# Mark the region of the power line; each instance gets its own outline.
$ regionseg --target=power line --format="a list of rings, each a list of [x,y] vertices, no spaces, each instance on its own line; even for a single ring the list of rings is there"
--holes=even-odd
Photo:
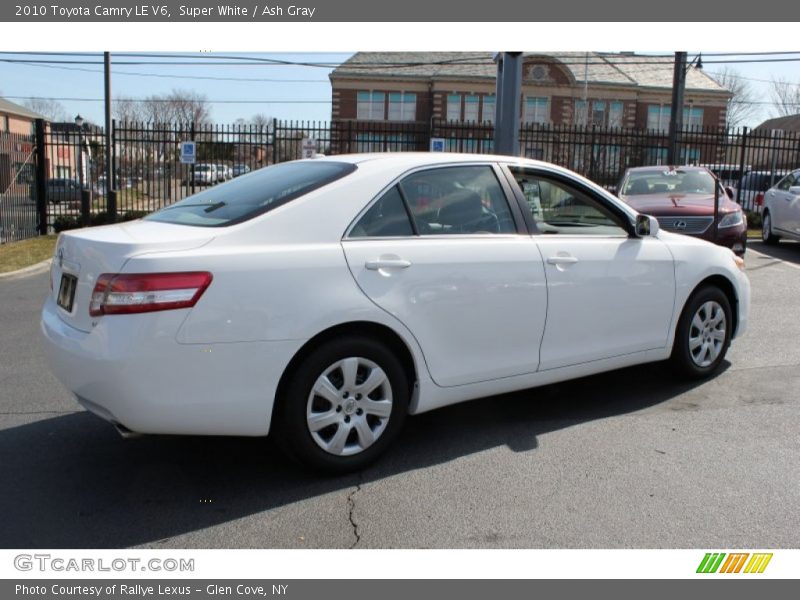
[[[293,100],[259,99],[236,100],[230,99],[203,99],[200,101],[212,104],[319,104],[330,104],[330,100]],[[104,98],[57,97],[31,96],[20,96],[6,95],[5,98],[17,100],[39,100],[58,101],[81,102],[105,102]],[[112,98],[116,102],[137,102],[158,104],[159,103],[170,103],[175,99],[165,98]]]
[[[227,81],[259,82],[274,83],[320,83],[329,84],[328,80],[320,79],[282,79],[253,77],[253,78],[201,76],[163,74],[130,72],[114,70],[112,74],[116,75],[149,77],[158,78],[200,80]],[[102,73],[105,71],[98,69],[90,69],[78,67],[57,66],[52,64],[31,64],[27,66],[80,72],[95,73]]]

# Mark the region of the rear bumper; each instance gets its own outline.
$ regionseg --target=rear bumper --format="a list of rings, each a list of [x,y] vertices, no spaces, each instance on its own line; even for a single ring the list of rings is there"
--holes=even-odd
[[[77,330],[60,320],[54,300],[49,297],[43,309],[41,323],[46,358],[52,371],[65,387],[75,394],[81,404],[99,416],[137,433],[258,436],[268,434],[277,383],[290,359],[304,342],[296,341],[210,344],[179,344],[173,335],[185,317],[185,311],[102,317],[90,333]]]

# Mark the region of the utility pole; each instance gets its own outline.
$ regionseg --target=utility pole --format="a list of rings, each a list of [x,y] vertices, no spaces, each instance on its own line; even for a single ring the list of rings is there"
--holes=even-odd
[[[675,165],[679,163],[678,142],[678,138],[682,127],[684,98],[687,67],[687,52],[675,52],[672,97],[668,138],[668,156],[667,161],[669,165]]]
[[[114,176],[113,159],[114,161],[112,130],[111,83],[110,52],[104,52],[104,77],[105,99],[105,175],[106,207],[111,224],[117,221],[117,202]]]
[[[503,52],[495,55],[497,66],[496,99],[496,114],[494,144],[494,153],[505,155],[519,155],[519,132],[522,68],[522,52]]]

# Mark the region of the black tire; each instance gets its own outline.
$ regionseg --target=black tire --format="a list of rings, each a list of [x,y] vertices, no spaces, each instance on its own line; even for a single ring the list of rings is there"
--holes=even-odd
[[[699,379],[711,376],[718,370],[725,357],[731,339],[733,323],[730,302],[724,292],[717,287],[710,285],[699,289],[691,296],[685,305],[678,323],[671,358],[672,365],[678,374],[689,379]],[[712,336],[719,335],[718,326],[712,327],[707,331],[693,324],[696,314],[702,322],[704,314],[710,320],[706,306],[720,308],[724,315],[724,335],[722,340],[717,340]],[[692,341],[696,342],[699,338],[702,342],[701,346],[691,350]],[[703,345],[712,344],[702,356]],[[715,347],[718,353],[712,360]],[[722,345],[717,346],[717,341]]]
[[[313,469],[335,474],[341,474],[361,470],[378,458],[387,448],[400,431],[407,413],[409,400],[409,383],[401,362],[384,344],[371,338],[352,335],[329,341],[316,348],[298,364],[290,374],[283,397],[279,398],[270,432],[277,444],[286,454]],[[382,374],[384,383],[368,396],[349,392],[343,367],[332,368],[345,359],[358,359],[355,381],[363,383],[374,372],[379,380]],[[320,395],[312,395],[312,389],[323,376],[336,387],[337,398],[341,404],[337,407]],[[340,420],[314,433],[309,429],[309,414],[327,415]],[[370,413],[370,403],[377,399],[385,408],[387,399],[391,399],[391,409],[387,419]],[[343,436],[348,431],[342,453],[333,453],[320,446],[326,443],[334,444],[337,434]],[[360,428],[367,426],[375,437],[374,442],[364,446]]]
[[[762,216],[762,239],[763,243],[770,245],[777,244],[780,238],[773,233],[771,223],[771,215],[769,211],[765,211]]]

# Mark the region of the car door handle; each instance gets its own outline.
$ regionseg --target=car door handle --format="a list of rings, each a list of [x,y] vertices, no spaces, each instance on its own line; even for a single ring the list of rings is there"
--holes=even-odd
[[[409,260],[399,259],[378,259],[365,262],[365,269],[375,271],[383,269],[404,269],[410,267],[412,263]]]
[[[578,262],[578,258],[571,256],[567,256],[555,255],[557,256],[552,256],[547,259],[548,264],[554,265],[567,264],[573,264]]]

